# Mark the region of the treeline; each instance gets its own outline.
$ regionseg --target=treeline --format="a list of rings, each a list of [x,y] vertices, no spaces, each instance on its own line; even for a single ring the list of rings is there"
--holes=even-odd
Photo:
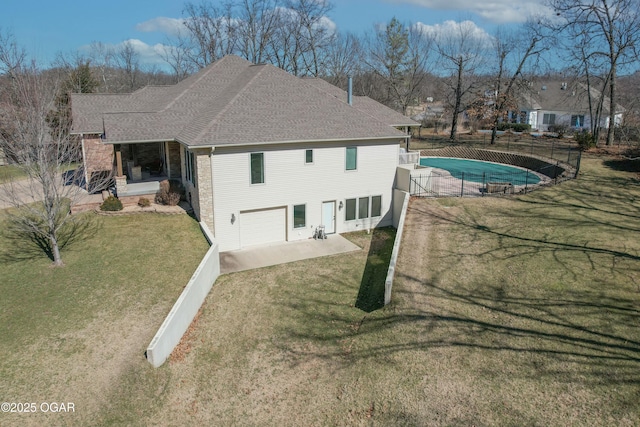
[[[591,133],[597,142],[601,130],[599,124],[605,116],[613,123],[617,102],[631,107],[625,117],[634,121],[638,87],[620,80],[619,75],[630,75],[639,68],[636,53],[640,40],[640,0],[597,0],[585,5],[579,0],[547,0],[545,6],[554,13],[529,17],[525,23],[488,34],[469,21],[430,26],[391,18],[385,25],[373,27],[362,35],[337,30],[330,19],[333,4],[324,0],[230,0],[220,4],[211,2],[185,3],[180,29],[165,45],[161,54],[166,64],[164,68],[145,65],[133,42],[125,42],[116,48],[95,41],[87,53],[66,58],[61,56],[49,71],[67,80],[61,87],[68,91],[129,92],[149,84],[167,84],[174,83],[228,54],[235,54],[255,63],[270,63],[298,76],[308,75],[321,77],[345,89],[348,76],[354,76],[354,93],[368,96],[404,113],[430,97],[444,104],[441,120],[446,120],[451,138],[455,138],[462,112],[473,111],[495,130],[510,110],[517,109],[517,93],[527,89],[525,84],[544,74],[557,73],[570,80],[575,78],[588,86]],[[78,85],[78,72],[82,66],[88,69],[93,80],[89,85]],[[606,142],[613,142],[613,129],[607,129]]]

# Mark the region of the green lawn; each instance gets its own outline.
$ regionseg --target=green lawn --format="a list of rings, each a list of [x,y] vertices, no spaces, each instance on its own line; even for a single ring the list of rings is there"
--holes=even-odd
[[[358,307],[371,248],[366,235],[358,235],[361,252],[222,276],[206,302],[189,344],[189,355],[164,367],[176,381],[168,389],[164,408],[142,423],[241,425],[601,425],[636,425],[640,411],[640,268],[640,187],[634,173],[612,169],[597,159],[584,159],[582,178],[519,197],[413,200],[399,261],[391,306],[369,312]]]
[[[18,166],[12,165],[5,165],[0,167],[0,184],[13,180],[21,179],[26,177],[26,174]]]
[[[143,352],[208,248],[196,221],[186,215],[168,216],[149,214],[123,217],[95,217],[94,234],[65,248],[62,253],[66,266],[62,268],[52,268],[50,259],[37,250],[16,252],[13,242],[5,239],[0,240],[0,295],[0,397],[3,402],[74,402],[76,414],[54,415],[0,414],[0,425],[87,424],[99,421],[102,413],[107,419],[122,409],[111,407],[113,398],[123,391],[129,401],[143,402],[135,410],[147,410],[155,404],[155,390],[136,389],[135,375],[143,375],[146,386],[162,379],[162,373],[154,370],[146,361]]]
[[[27,175],[24,170],[20,166],[16,165],[4,165],[0,167],[0,184],[5,183],[11,181],[23,179],[27,177]],[[60,169],[60,171],[63,172],[80,167],[82,163],[71,163],[63,165]]]
[[[76,413],[43,417],[0,418],[0,423],[92,425],[354,425],[478,425],[636,425],[640,415],[640,240],[640,186],[637,163],[584,157],[581,178],[516,197],[411,200],[390,307],[379,308],[380,277],[393,233],[386,230],[348,235],[363,251],[220,276],[187,338],[180,344],[181,354],[158,369],[151,368],[141,353],[207,247],[193,222],[155,224],[144,232],[144,217],[107,219],[99,237],[67,250],[65,270],[51,270],[48,258],[0,266],[0,273],[11,282],[2,282],[0,352],[2,400],[76,400]],[[137,259],[153,266],[120,274],[118,264]],[[157,230],[172,230],[173,241],[165,242],[165,237],[139,242]],[[196,254],[188,241],[198,241]]]

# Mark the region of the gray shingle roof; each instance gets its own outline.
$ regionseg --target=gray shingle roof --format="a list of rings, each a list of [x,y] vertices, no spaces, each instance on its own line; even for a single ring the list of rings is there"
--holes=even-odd
[[[587,92],[587,86],[583,83],[575,81],[566,81],[555,79],[548,79],[532,83],[531,86],[520,92],[520,104],[521,108],[533,110],[558,111],[563,111],[577,113],[584,113],[588,114],[589,108]],[[591,87],[592,98],[597,99],[601,96],[601,92]],[[605,97],[605,101],[603,105],[603,112],[608,115],[609,109],[608,97]],[[622,106],[616,104],[616,113],[625,111]]]
[[[352,107],[346,104],[346,93],[343,101],[307,79],[301,79],[271,65],[255,65],[236,56],[227,56],[177,84],[170,86],[149,86],[128,95],[72,94],[73,133],[102,133],[104,128],[106,142],[128,142],[158,140],[176,140],[191,146],[217,146],[233,144],[252,144],[278,142],[366,139],[399,139],[405,136],[392,126],[416,124],[405,117],[405,123],[399,123],[398,113],[370,100],[357,98]]]
[[[352,101],[353,107],[363,112],[368,114],[374,118],[390,125],[399,127],[404,126],[417,126],[421,125],[408,117],[366,96],[353,96]],[[348,96],[347,92],[320,78],[306,78],[305,81],[330,94],[344,103],[348,103]]]

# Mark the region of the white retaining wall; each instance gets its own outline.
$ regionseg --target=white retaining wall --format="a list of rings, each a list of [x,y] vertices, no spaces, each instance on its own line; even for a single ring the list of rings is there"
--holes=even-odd
[[[203,258],[196,270],[149,345],[146,352],[147,360],[155,367],[161,366],[166,360],[177,345],[193,320],[220,273],[219,248],[211,232],[205,224],[201,221],[200,226],[211,246]]]
[[[385,291],[384,304],[387,305],[391,302],[391,295],[395,272],[395,268],[400,249],[406,213],[408,208],[410,197],[410,193],[396,189],[394,191],[394,225],[397,230],[394,244],[385,283]]]

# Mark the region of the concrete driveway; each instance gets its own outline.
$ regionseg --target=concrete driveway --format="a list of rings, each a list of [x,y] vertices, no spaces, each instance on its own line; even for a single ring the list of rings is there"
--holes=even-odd
[[[259,268],[307,259],[349,252],[362,249],[345,238],[337,234],[331,234],[324,240],[318,240],[310,239],[297,241],[255,246],[245,249],[220,253],[221,274],[229,273]]]
[[[42,201],[43,197],[43,192],[42,187],[39,183],[25,179],[21,179],[5,183],[0,184],[0,209],[3,209],[20,205]],[[103,200],[101,194],[95,195],[89,194],[85,189],[74,184],[63,184],[62,175],[58,184],[58,192],[64,197],[72,199],[74,205],[79,204],[90,203]]]

